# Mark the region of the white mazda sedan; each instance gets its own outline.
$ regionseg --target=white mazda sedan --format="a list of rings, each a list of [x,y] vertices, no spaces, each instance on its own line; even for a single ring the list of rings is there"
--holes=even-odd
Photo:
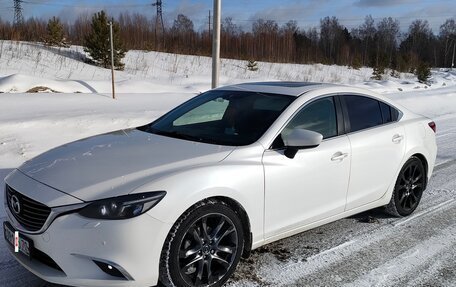
[[[74,286],[148,286],[160,284],[167,286],[222,286],[234,271],[241,257],[260,246],[363,211],[382,206],[393,216],[407,216],[416,209],[432,173],[436,157],[435,124],[429,119],[411,112],[386,98],[368,91],[344,86],[310,83],[270,82],[242,84],[215,89],[191,99],[148,125],[87,138],[51,150],[23,164],[6,177],[5,203],[9,221],[3,223],[5,237],[15,258],[30,271],[47,281]]]

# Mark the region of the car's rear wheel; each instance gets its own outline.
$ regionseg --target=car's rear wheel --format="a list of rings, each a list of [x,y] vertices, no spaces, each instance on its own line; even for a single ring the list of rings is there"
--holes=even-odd
[[[415,157],[411,157],[404,165],[399,174],[391,200],[386,208],[387,212],[395,216],[408,216],[416,209],[421,199],[425,186],[426,175],[424,167],[421,161]]]
[[[167,286],[222,286],[234,271],[240,259],[244,245],[244,235],[241,221],[235,212],[228,206],[222,202],[214,200],[208,200],[197,204],[179,218],[173,227],[164,245],[161,257],[160,268],[160,282]]]

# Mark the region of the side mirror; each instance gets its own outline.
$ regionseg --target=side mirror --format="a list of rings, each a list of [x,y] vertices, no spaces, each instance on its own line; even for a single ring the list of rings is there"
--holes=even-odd
[[[292,131],[287,137],[283,139],[286,148],[284,154],[289,158],[294,158],[297,152],[302,149],[313,148],[318,146],[322,143],[323,135],[319,133],[313,131],[302,129],[297,128]]]

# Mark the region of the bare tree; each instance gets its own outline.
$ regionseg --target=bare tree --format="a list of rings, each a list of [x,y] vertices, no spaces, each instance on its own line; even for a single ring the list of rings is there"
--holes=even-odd
[[[385,65],[390,67],[397,48],[397,39],[399,34],[400,24],[398,20],[391,17],[381,19],[377,27],[377,46],[376,65],[387,64]],[[384,63],[380,63],[384,61]]]
[[[442,44],[443,50],[443,66],[450,67],[451,65],[451,52],[452,52],[451,48],[453,47],[453,51],[454,51],[454,47],[456,44],[456,24],[455,19],[451,18],[446,20],[445,23],[440,26],[440,30],[439,37]]]
[[[251,29],[244,30],[232,17],[225,18],[222,25],[221,46],[222,57],[246,60],[301,63],[323,63],[345,65],[355,67],[366,66],[375,67],[379,73],[388,68],[404,71],[411,71],[420,62],[424,62],[431,66],[450,66],[453,49],[456,45],[456,24],[454,18],[448,19],[441,25],[438,37],[433,34],[427,21],[419,20],[412,22],[407,33],[399,35],[399,21],[390,17],[375,22],[372,16],[368,15],[361,24],[350,31],[340,23],[336,17],[321,18],[319,27],[312,27],[305,30],[299,29],[298,23],[292,20],[280,25],[275,21],[262,19],[253,20]],[[123,12],[118,15],[117,20],[119,24],[119,36],[125,44],[127,49],[155,50],[176,53],[211,56],[211,38],[208,28],[196,31],[192,19],[182,14],[177,16],[170,25],[165,27],[164,45],[155,42],[155,18],[138,13]],[[69,44],[84,45],[84,40],[91,30],[91,15],[84,13],[78,16],[75,21],[62,23]],[[43,41],[46,37],[47,32],[46,28],[47,20],[32,18],[28,18],[21,27],[21,39],[25,41]],[[15,30],[11,23],[0,19],[0,39],[16,39]]]
[[[259,19],[252,23],[252,31],[255,38],[254,45],[254,49],[256,52],[255,56],[270,61],[277,58],[277,49],[276,42],[278,38],[279,26],[274,20],[269,20]]]
[[[362,64],[364,65],[368,65],[369,63],[370,56],[372,53],[374,45],[374,39],[377,31],[375,27],[374,20],[371,15],[367,15],[364,22],[359,28],[359,38],[361,39],[363,47]]]
[[[171,29],[171,36],[175,45],[175,47],[179,53],[186,53],[192,50],[191,46],[195,44],[195,38],[194,25],[192,21],[186,16],[180,13],[175,20]]]
[[[326,17],[320,20],[320,44],[325,56],[326,60],[330,63],[341,64],[341,51],[345,46],[348,36],[348,31],[340,24],[338,18],[334,17]]]

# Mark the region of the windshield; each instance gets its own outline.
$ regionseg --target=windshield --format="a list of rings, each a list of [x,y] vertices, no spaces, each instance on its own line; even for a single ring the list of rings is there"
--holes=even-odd
[[[146,126],[139,128],[140,130],[160,135],[189,140],[220,145],[237,146],[249,145],[257,141],[278,117],[295,98],[290,96],[241,91],[224,91],[218,90],[204,93],[192,99],[166,114],[154,122]]]

